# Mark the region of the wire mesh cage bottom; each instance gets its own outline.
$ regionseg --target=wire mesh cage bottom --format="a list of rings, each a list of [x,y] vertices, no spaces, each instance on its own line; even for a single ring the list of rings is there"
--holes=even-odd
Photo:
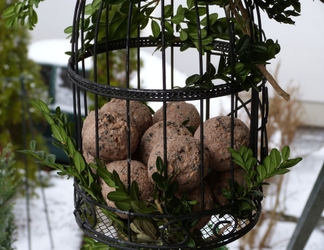
[[[261,213],[261,203],[259,199],[254,200],[255,206],[255,210],[246,218],[241,219],[231,213],[229,208],[224,207],[217,209],[196,213],[186,214],[182,216],[158,215],[152,215],[136,213],[130,213],[96,203],[75,181],[75,208],[74,212],[77,223],[86,235],[98,241],[118,249],[216,249],[240,238],[252,229],[257,222]],[[128,226],[127,230],[123,229],[106,215],[111,212],[122,214],[125,216],[124,223]],[[189,232],[187,228],[179,226],[197,221],[197,220],[206,222],[202,228],[197,228]],[[153,232],[148,223],[152,220],[165,222],[159,226],[159,232]],[[134,224],[137,220],[138,234],[134,234]],[[143,238],[138,237],[142,233]],[[133,228],[132,234],[130,228]]]

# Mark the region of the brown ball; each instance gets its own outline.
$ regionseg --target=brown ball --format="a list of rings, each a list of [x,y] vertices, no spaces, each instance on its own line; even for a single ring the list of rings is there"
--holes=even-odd
[[[143,164],[147,164],[152,149],[157,142],[159,142],[163,141],[163,121],[156,123],[147,130],[144,134],[141,139],[140,146],[140,150]],[[166,135],[167,139],[169,139],[173,138],[175,136],[193,136],[188,129],[184,126],[178,123],[172,122],[168,122],[166,123],[167,131]]]
[[[139,191],[139,200],[148,200],[152,199],[153,195],[154,187],[153,183],[149,179],[147,172],[147,167],[139,161],[132,160],[130,166],[130,184],[132,181],[136,181],[138,185]],[[116,161],[106,164],[106,167],[109,172],[113,172],[115,170],[118,174],[120,179],[127,188],[128,186],[128,173],[127,160],[119,160],[121,161]],[[108,193],[116,189],[109,186],[101,179],[102,194],[108,206],[112,207],[116,207],[113,201],[110,201],[107,197]],[[119,214],[120,216],[125,218],[128,216]]]
[[[176,181],[178,182],[179,186],[178,192],[183,192],[194,188],[199,185],[200,181],[202,168],[201,163],[201,154],[200,145],[199,141],[192,137],[184,136],[178,136],[167,140],[167,163],[168,161],[167,169],[168,177],[174,175],[171,182]],[[163,145],[163,141],[156,143],[151,152],[148,162],[148,173],[150,178],[154,172],[157,172],[156,165],[156,158],[160,156],[163,161],[164,154]],[[205,149],[203,154],[204,158],[204,166],[203,170],[205,175],[207,173],[209,162],[209,156],[208,151],[209,150]]]
[[[113,111],[106,111],[100,109],[98,112],[98,126],[99,148],[99,159],[104,161],[109,162],[117,160],[126,159],[128,154],[128,148],[127,146],[128,142],[127,123],[124,117],[117,113]],[[84,150],[88,152],[91,156],[96,157],[96,133],[95,112],[91,111],[84,121],[82,132],[82,142]],[[130,131],[130,144],[131,154],[136,150],[139,140],[138,132],[135,126],[131,124]]]
[[[137,128],[138,134],[141,137],[144,133],[152,124],[152,115],[149,108],[144,104],[138,101],[129,101],[130,118],[130,122],[135,124],[136,128]],[[114,98],[109,102],[104,105],[101,109],[106,112],[111,110],[116,112],[121,115],[124,116],[125,121],[126,119],[127,109],[126,100],[118,99]]]
[[[203,126],[204,132],[204,145],[208,148],[210,155],[210,168],[217,171],[229,171],[231,168],[231,155],[228,150],[229,147],[231,147],[231,117],[227,116],[216,116],[218,117],[211,118],[205,121]],[[234,117],[234,149],[239,149],[242,145],[249,146],[250,140],[250,133],[249,129],[244,122]],[[200,140],[200,126],[196,131],[194,137]]]
[[[186,121],[188,121],[189,122],[184,125],[187,127],[193,128],[194,132],[198,127],[200,123],[200,117],[199,113],[194,105],[190,103],[182,102],[168,102],[166,105],[166,111],[167,121],[171,121],[176,122],[182,124]],[[163,120],[163,107],[162,107],[158,110],[157,110],[153,117],[153,123],[156,123]]]
[[[223,190],[226,189],[231,190],[230,182],[232,178],[232,171],[220,171],[222,172],[214,171],[212,170],[205,178],[206,182],[208,183],[211,188],[216,203],[221,206],[224,206],[229,204],[228,200],[223,196]],[[238,183],[241,186],[246,185],[245,179],[244,177],[246,173],[242,168],[239,168],[234,170],[234,181]]]

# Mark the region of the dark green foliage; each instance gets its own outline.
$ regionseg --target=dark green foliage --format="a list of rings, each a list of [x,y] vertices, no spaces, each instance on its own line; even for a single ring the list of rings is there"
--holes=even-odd
[[[20,182],[16,180],[16,176],[15,171],[16,171],[13,167],[15,163],[14,159],[14,155],[11,150],[11,146],[9,145],[3,149],[3,150],[0,154],[0,250],[9,250],[13,249],[12,243],[15,241],[14,236],[14,232],[16,228],[14,221],[14,216],[12,212],[13,208],[13,205],[10,201],[17,191]]]
[[[27,57],[29,39],[26,27],[18,26],[16,30],[6,29],[6,18],[0,18],[0,56],[1,54],[0,74],[0,150],[9,142],[11,142],[13,152],[24,147],[25,141],[29,141],[31,138],[32,125],[35,125],[40,119],[39,115],[35,114],[27,105],[26,98],[43,98],[47,96],[47,89],[40,76],[40,67]],[[30,187],[37,185],[37,181],[35,175],[37,168],[35,164],[29,164],[29,173]],[[16,155],[17,168],[21,169],[25,169],[24,158],[20,155]],[[4,9],[8,7],[8,1],[0,1],[0,14]],[[43,131],[43,124],[38,124],[38,131]],[[37,138],[41,138],[41,134],[37,134]],[[15,0],[10,2],[13,4],[18,1]],[[31,119],[34,124],[31,124]]]
[[[195,46],[202,54],[212,51],[214,39],[230,40],[229,21],[234,27],[236,37],[230,41],[236,45],[235,57],[230,56],[231,60],[223,60],[218,66],[217,74],[210,74],[211,67],[204,72],[200,72],[189,77],[186,84],[186,88],[210,88],[214,86],[213,80],[218,79],[228,83],[234,79],[240,83],[245,90],[256,87],[262,78],[260,66],[268,63],[280,50],[279,44],[270,39],[263,41],[260,36],[265,33],[254,23],[248,24],[251,20],[248,16],[248,10],[253,10],[256,4],[267,14],[269,18],[281,23],[295,24],[293,18],[300,15],[301,7],[299,0],[270,0],[244,1],[212,0],[187,0],[185,5],[177,5],[165,4],[164,9],[164,18],[162,22],[161,17],[152,15],[161,1],[127,0],[94,0],[85,6],[86,17],[82,27],[86,33],[85,46],[89,46],[94,43],[96,22],[99,21],[97,42],[104,41],[106,35],[112,40],[125,39],[128,28],[129,5],[132,6],[130,31],[131,37],[137,36],[137,31],[143,30],[150,23],[151,32],[150,39],[159,42],[163,35],[166,47],[181,40],[180,52]],[[3,15],[9,18],[7,25],[11,27],[16,27],[18,22],[28,18],[27,26],[32,29],[37,20],[37,16],[33,6],[37,7],[39,0],[30,0],[10,6]],[[213,5],[227,9],[232,15],[228,13],[226,18],[218,17],[218,13],[208,13],[206,5]],[[109,15],[108,24],[104,18],[99,19],[99,8],[108,8],[109,5]],[[71,35],[72,27],[68,27],[65,32]],[[117,79],[118,86],[122,86],[124,82]],[[162,45],[158,45],[156,49],[160,49]],[[198,22],[197,14],[201,18]]]
[[[233,158],[233,161],[244,169],[246,173],[244,177],[245,181],[245,185],[239,185],[235,182],[232,190],[224,190],[223,194],[230,202],[234,201],[235,206],[232,207],[234,213],[243,218],[250,215],[250,214],[255,208],[253,200],[254,197],[263,197],[261,190],[261,185],[269,185],[265,180],[277,175],[282,175],[288,173],[290,168],[298,164],[303,159],[300,157],[289,159],[290,153],[290,148],[286,146],[282,148],[281,153],[277,148],[272,149],[269,155],[264,158],[262,164],[258,164],[256,159],[253,155],[252,150],[244,146],[242,146],[238,151],[231,148],[229,150]]]

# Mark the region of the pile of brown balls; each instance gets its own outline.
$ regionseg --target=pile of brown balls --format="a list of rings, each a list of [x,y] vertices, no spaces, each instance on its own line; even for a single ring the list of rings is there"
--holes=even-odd
[[[151,176],[156,170],[156,160],[158,156],[164,159],[164,139],[166,140],[167,146],[166,158],[168,163],[167,170],[169,176],[173,175],[172,181],[177,181],[179,185],[179,195],[185,192],[192,198],[198,200],[193,211],[199,211],[200,207],[199,202],[200,198],[201,174],[203,172],[205,192],[204,205],[205,210],[213,209],[215,203],[221,206],[228,205],[222,194],[222,190],[229,187],[229,181],[231,174],[231,158],[228,148],[231,144],[231,118],[227,116],[219,116],[211,118],[203,122],[204,144],[204,152],[201,154],[200,133],[200,115],[195,106],[186,102],[169,102],[166,106],[166,117],[163,116],[163,106],[152,115],[149,108],[143,103],[136,101],[129,101],[130,139],[128,134],[126,100],[113,99],[98,110],[98,130],[96,134],[95,111],[90,112],[84,122],[82,133],[83,154],[87,162],[91,163],[98,156],[101,161],[106,164],[106,168],[110,171],[116,170],[121,180],[127,185],[127,159],[130,149],[131,157],[131,180],[138,183],[141,199],[150,200],[153,194],[154,184]],[[242,145],[249,146],[249,128],[240,120],[234,117],[234,148],[238,149]],[[244,184],[244,173],[241,168],[236,166],[235,179],[238,183]],[[112,189],[102,181],[102,193],[105,198]],[[166,119],[166,135],[163,131],[163,119]],[[114,207],[113,203],[106,198],[107,205]],[[99,139],[99,148],[97,153],[96,144],[96,138]],[[127,144],[129,138],[131,145]],[[202,170],[202,161],[204,166]]]

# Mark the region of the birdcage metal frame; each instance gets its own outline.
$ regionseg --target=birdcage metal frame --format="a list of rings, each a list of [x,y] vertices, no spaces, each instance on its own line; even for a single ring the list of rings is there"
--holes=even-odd
[[[268,112],[268,97],[267,88],[263,79],[255,88],[249,91],[250,97],[245,100],[239,94],[245,91],[238,81],[233,77],[229,83],[216,84],[211,88],[178,88],[162,86],[154,89],[129,86],[129,67],[125,68],[127,79],[126,88],[113,86],[97,82],[95,75],[92,79],[86,77],[84,63],[88,58],[93,59],[95,69],[97,55],[107,53],[111,51],[136,49],[139,61],[141,48],[155,48],[161,45],[162,65],[161,71],[165,71],[165,63],[166,51],[179,48],[184,42],[179,41],[172,44],[166,44],[162,30],[162,37],[154,40],[149,37],[142,37],[139,32],[134,39],[129,33],[125,39],[115,39],[106,37],[106,40],[99,42],[95,40],[89,47],[82,44],[87,33],[82,28],[84,20],[85,0],[77,1],[74,15],[72,39],[72,54],[68,64],[68,73],[73,89],[73,102],[76,130],[76,141],[79,149],[82,153],[82,129],[84,117],[88,115],[89,102],[87,98],[87,93],[91,93],[96,97],[101,96],[109,99],[114,98],[126,100],[126,110],[129,110],[129,101],[158,102],[164,107],[167,102],[196,100],[206,103],[206,107],[199,110],[206,113],[205,118],[209,118],[210,107],[208,103],[210,99],[229,96],[231,105],[228,117],[237,117],[238,112],[244,111],[249,118],[250,138],[250,147],[259,162],[268,154],[266,128]],[[171,242],[168,238],[171,232],[167,227],[174,223],[206,217],[210,217],[210,224],[201,229],[201,239],[196,243],[194,248],[213,249],[225,245],[241,237],[252,229],[258,221],[261,211],[261,197],[253,197],[255,209],[248,218],[238,218],[231,210],[232,204],[210,210],[180,215],[160,214],[144,214],[131,211],[123,211],[97,202],[84,190],[78,184],[75,179],[75,209],[74,214],[78,224],[85,234],[100,242],[119,249],[193,249],[189,244],[191,231],[186,228],[175,227],[175,230],[183,231],[184,237],[180,242]],[[130,227],[133,218],[148,218],[152,219],[163,218],[168,222],[164,225],[159,227],[159,242],[142,243],[135,240]],[[233,34],[230,34],[230,41],[214,40],[212,44],[213,48],[208,54],[209,58],[224,55],[235,58]],[[128,230],[120,234],[107,215],[105,211],[126,215],[125,224]],[[103,2],[98,11],[99,16],[110,3]],[[258,23],[261,28],[261,20],[256,5],[255,7]],[[100,108],[96,98],[93,106],[96,111]],[[199,73],[203,74],[204,66],[199,62]],[[203,58],[202,51],[198,49],[199,58]],[[131,162],[131,152],[126,159]],[[231,130],[232,135],[235,129],[232,123]],[[204,191],[202,187],[200,196],[204,196]],[[228,24],[232,33],[230,18]],[[130,122],[128,115],[127,120],[129,126]],[[130,59],[126,58],[126,65]],[[140,74],[140,67],[136,70]],[[130,144],[130,135],[127,144]],[[202,139],[201,147],[204,147]],[[204,122],[203,117],[200,124]]]

